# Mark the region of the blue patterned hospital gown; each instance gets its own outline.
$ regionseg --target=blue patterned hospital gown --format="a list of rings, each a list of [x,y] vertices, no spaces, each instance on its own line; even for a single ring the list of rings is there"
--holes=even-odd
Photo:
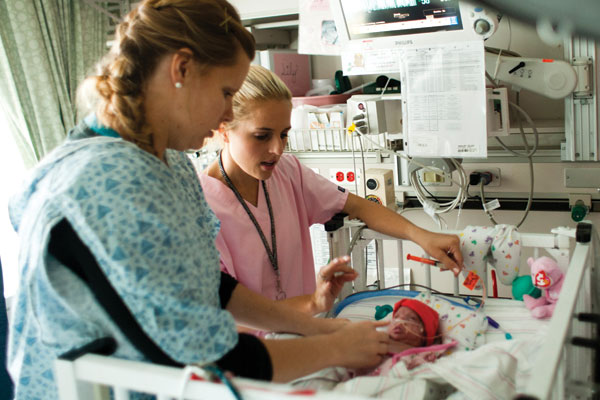
[[[21,279],[16,305],[13,310],[9,345],[9,369],[16,386],[16,399],[56,399],[57,395],[53,374],[53,362],[58,355],[104,336],[115,336],[119,345],[116,356],[136,360],[144,359],[120,332],[96,301],[86,285],[47,252],[50,228],[65,217],[93,254],[109,280],[148,335],[172,358],[183,363],[216,361],[237,343],[237,335],[232,315],[221,309],[218,293],[220,275],[217,252],[213,244],[219,227],[218,221],[206,203],[193,167],[184,153],[167,150],[168,165],[134,145],[120,139],[98,137],[89,139],[68,141],[46,157],[34,171],[21,193],[10,201],[11,220],[21,239],[22,245],[20,257]],[[87,128],[81,124],[78,128],[82,133]]]

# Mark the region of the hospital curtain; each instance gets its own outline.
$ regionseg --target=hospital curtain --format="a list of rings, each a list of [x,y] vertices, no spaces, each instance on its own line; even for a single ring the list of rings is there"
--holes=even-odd
[[[107,25],[107,16],[79,0],[0,0],[0,106],[10,122],[10,132],[0,132],[0,134],[12,134],[20,150],[25,163],[29,167],[60,143],[77,121],[76,108],[76,90],[78,84],[105,52]]]

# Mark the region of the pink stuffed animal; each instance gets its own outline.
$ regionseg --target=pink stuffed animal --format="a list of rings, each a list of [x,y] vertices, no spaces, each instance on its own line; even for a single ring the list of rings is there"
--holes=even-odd
[[[558,266],[555,260],[549,257],[541,257],[535,260],[530,257],[527,261],[531,269],[531,274],[533,285],[542,290],[543,294],[540,298],[534,298],[528,295],[523,295],[523,300],[526,307],[530,310],[533,317],[541,319],[551,317],[555,308],[564,279],[563,273]]]

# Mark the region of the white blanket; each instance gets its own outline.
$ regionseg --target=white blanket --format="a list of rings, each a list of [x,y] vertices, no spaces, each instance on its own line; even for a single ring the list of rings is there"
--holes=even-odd
[[[408,371],[403,363],[397,363],[387,376],[367,376],[350,379],[348,372],[340,368],[327,369],[296,381],[293,385],[307,388],[331,390],[339,392],[372,397],[403,399],[437,399],[441,398],[460,399],[511,399],[524,388],[529,378],[536,356],[545,336],[546,329],[541,329],[537,334],[521,339],[501,341],[486,344],[473,351],[458,352]]]

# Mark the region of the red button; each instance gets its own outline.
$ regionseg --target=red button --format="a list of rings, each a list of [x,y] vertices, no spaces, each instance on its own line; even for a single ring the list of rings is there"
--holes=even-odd
[[[348,181],[349,182],[353,182],[355,180],[355,176],[354,172],[350,171],[351,172],[348,172],[346,176]]]
[[[336,175],[336,179],[338,182],[342,182],[344,179],[344,173],[342,172],[337,172]]]

